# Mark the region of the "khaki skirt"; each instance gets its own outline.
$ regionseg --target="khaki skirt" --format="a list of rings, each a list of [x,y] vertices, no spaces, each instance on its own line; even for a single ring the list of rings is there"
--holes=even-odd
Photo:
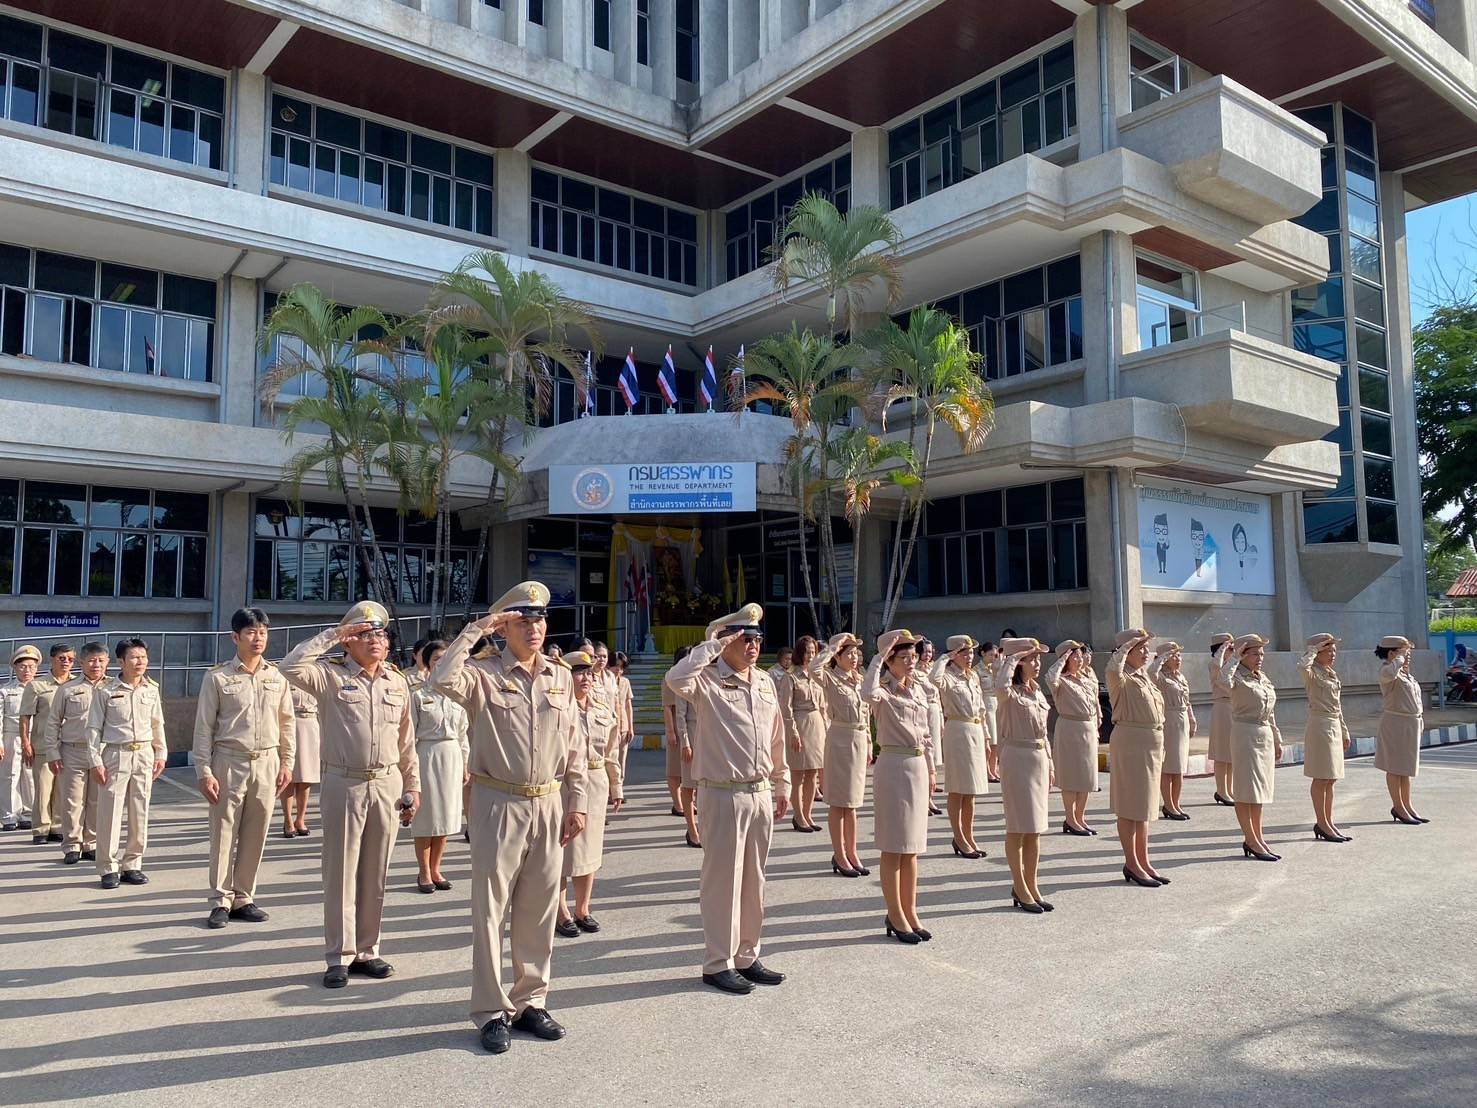
[[[1233,761],[1230,743],[1230,737],[1232,722],[1230,702],[1227,698],[1215,697],[1212,701],[1212,706],[1208,744],[1208,757],[1215,762],[1229,762]]]
[[[1050,759],[1044,743],[1039,745],[1006,742],[999,745],[999,765],[1006,833],[1039,834],[1047,832],[1049,820]]]
[[[1098,728],[1095,722],[1072,720],[1058,716],[1053,733],[1053,758],[1055,763],[1058,788],[1065,792],[1095,792],[1100,788],[1098,776]]]
[[[1139,724],[1116,723],[1111,733],[1109,748],[1110,805],[1116,818],[1144,822],[1152,819],[1159,801],[1159,788],[1164,758],[1164,735],[1162,730]]]
[[[292,783],[297,784],[301,783],[316,784],[321,782],[320,741],[320,724],[317,716],[296,716],[296,743]]]
[[[585,781],[585,792],[587,808],[586,824],[582,832],[564,847],[562,874],[564,879],[592,874],[600,869],[603,861],[603,842],[609,793],[609,779],[605,768],[588,769]],[[567,812],[569,799],[566,790],[561,790]]]
[[[416,746],[421,786],[421,804],[412,822],[410,833],[414,838],[430,838],[457,834],[462,827],[463,773],[463,758],[459,744],[455,739],[447,738],[433,741],[418,742]]]
[[[794,711],[795,734],[786,736],[786,765],[792,771],[810,771],[823,769],[826,732],[825,716],[818,710],[809,709]],[[800,750],[796,750],[797,740]]]
[[[946,787],[949,794],[966,795],[985,795],[988,791],[988,776],[986,754],[986,733],[983,725],[964,721],[944,720],[941,745]]]
[[[1182,775],[1188,772],[1190,733],[1188,714],[1180,712],[1167,713],[1164,728],[1164,758],[1161,773],[1167,775]]]
[[[1314,715],[1307,720],[1304,736],[1304,777],[1321,780],[1341,780],[1344,776],[1344,762],[1343,731],[1339,719]]]
[[[681,743],[679,738],[674,736],[665,743],[665,776],[670,779],[682,777],[682,766]]]
[[[1233,720],[1231,732],[1232,790],[1236,803],[1267,804],[1273,801],[1275,775],[1275,739],[1271,727],[1266,724]]]
[[[1419,762],[1420,742],[1423,731],[1423,718],[1419,716],[1399,715],[1388,711],[1382,713],[1378,727],[1376,748],[1374,761],[1375,767],[1391,775],[1413,777],[1417,775]]]
[[[928,751],[919,756],[894,752],[884,749],[879,755],[874,768],[874,829],[875,845],[880,852],[915,855],[926,853],[928,832],[929,776]]]
[[[870,733],[865,725],[831,723],[827,731],[825,744],[826,790],[826,802],[829,807],[855,809],[862,806],[865,792],[867,763],[870,745]]]

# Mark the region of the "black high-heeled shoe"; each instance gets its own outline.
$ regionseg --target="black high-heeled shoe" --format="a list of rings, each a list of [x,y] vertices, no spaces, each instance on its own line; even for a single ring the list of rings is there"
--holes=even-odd
[[[861,873],[848,867],[842,867],[833,855],[832,864],[832,868],[834,874],[848,878],[856,878],[861,876]]]
[[[1043,906],[1037,903],[1033,900],[1022,900],[1012,891],[1012,902],[1014,907],[1030,914],[1043,914],[1046,910]]]
[[[870,876],[871,872],[869,868],[864,866],[858,865],[860,866],[854,867],[858,875],[863,876]]]
[[[1214,800],[1216,804],[1235,807],[1235,802],[1222,796],[1217,790],[1214,794]]]
[[[1064,820],[1062,827],[1062,833],[1079,837],[1090,837],[1092,832],[1084,828],[1077,828],[1073,826],[1067,821]]]
[[[901,930],[894,928],[889,918],[885,917],[885,934],[905,944],[915,945],[923,941],[918,934],[906,929]]]
[[[1153,879],[1141,878],[1132,871],[1125,865],[1121,871],[1126,883],[1131,883],[1140,887],[1155,888],[1159,888],[1159,883]]]
[[[690,832],[685,832],[685,841],[687,846],[693,848],[702,849],[702,844],[693,840]]]
[[[1419,825],[1421,821],[1418,819],[1408,819],[1398,813],[1396,809],[1392,807],[1390,811],[1393,821],[1412,826]]]
[[[1161,805],[1161,818],[1172,821],[1187,821],[1191,818],[1188,813],[1181,811],[1170,812],[1165,805]]]
[[[670,815],[677,817],[684,817],[685,813],[679,808],[674,806],[670,810]]]
[[[1090,837],[1094,837],[1098,836],[1099,832],[1095,829],[1084,825],[1084,829]]]
[[[1427,824],[1432,821],[1428,818],[1419,816],[1418,814],[1412,813],[1417,822],[1421,824]]]
[[[918,938],[924,942],[930,941],[932,937],[932,932],[922,927],[915,929],[914,933]]]
[[[968,859],[978,859],[986,856],[985,852],[981,850],[966,850],[960,847],[956,840],[951,839],[951,844],[954,853],[958,856]]]
[[[1269,862],[1280,861],[1280,856],[1269,853],[1263,853],[1253,849],[1248,843],[1243,843],[1243,851],[1244,857],[1248,857],[1258,861]]]
[[[1054,904],[1048,901],[1042,900],[1037,900],[1036,903],[1044,912],[1049,912],[1054,911]]]
[[[928,810],[928,814],[931,816],[937,816],[943,814],[943,809],[939,808],[937,805],[930,803]]]
[[[1342,843],[1346,841],[1344,837],[1326,831],[1319,825],[1315,823],[1313,827],[1313,832],[1316,840],[1337,843]]]
[[[1171,879],[1158,874],[1154,874],[1150,876],[1157,884],[1163,886],[1171,883]]]

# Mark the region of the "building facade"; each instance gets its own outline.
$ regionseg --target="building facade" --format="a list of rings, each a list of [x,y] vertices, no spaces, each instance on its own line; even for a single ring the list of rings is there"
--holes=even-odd
[[[305,386],[263,404],[257,333],[277,294],[307,280],[337,300],[408,315],[471,250],[499,250],[590,306],[606,340],[589,420],[567,379],[524,442],[526,482],[496,516],[484,579],[471,579],[486,471],[470,463],[456,473],[455,591],[484,595],[537,569],[561,583],[556,629],[669,646],[720,601],[762,598],[775,640],[808,630],[802,575],[817,557],[777,467],[789,421],[768,411],[707,415],[698,376],[710,348],[723,377],[739,347],[790,325],[827,325],[814,287],[776,298],[764,261],[790,206],[807,191],[892,212],[907,303],[943,307],[968,328],[996,398],[995,428],[982,451],[965,456],[945,434],[900,621],[932,634],[1020,632],[1106,643],[1116,627],[1141,623],[1198,651],[1219,629],[1268,633],[1279,684],[1296,686],[1290,661],[1308,633],[1331,630],[1349,644],[1348,684],[1368,691],[1375,673],[1365,647],[1392,630],[1423,640],[1426,616],[1412,375],[1405,213],[1477,186],[1477,6],[1464,0],[1285,0],[1277,5],[1053,0],[360,0],[204,0],[96,5],[0,0],[0,635],[48,638],[47,620],[118,629],[209,631],[250,600],[288,624],[325,621],[363,589],[342,506],[325,487],[286,497],[280,413]],[[737,500],[648,497],[566,504],[571,466],[618,474],[654,465],[726,466]],[[378,523],[407,612],[423,611],[433,525],[395,514],[393,491],[377,480]],[[856,536],[838,519],[839,558],[868,630],[877,628],[890,527],[885,502]],[[627,349],[639,366],[638,414],[627,418],[617,379]],[[679,372],[672,415],[654,376],[669,345]]]

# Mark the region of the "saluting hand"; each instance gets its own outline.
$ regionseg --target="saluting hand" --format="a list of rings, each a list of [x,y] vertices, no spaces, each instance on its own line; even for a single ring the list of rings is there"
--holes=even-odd
[[[571,812],[565,816],[561,826],[560,845],[565,846],[583,831],[586,825],[586,816],[582,813]]]
[[[215,804],[220,798],[220,786],[218,780],[212,776],[199,778],[198,785],[200,791],[209,804]]]
[[[514,613],[507,612],[491,613],[473,622],[472,626],[476,627],[485,634],[496,634],[501,632],[507,625],[513,617]]]
[[[362,621],[340,628],[338,634],[338,641],[342,644],[356,639],[364,632],[372,629],[370,623]]]

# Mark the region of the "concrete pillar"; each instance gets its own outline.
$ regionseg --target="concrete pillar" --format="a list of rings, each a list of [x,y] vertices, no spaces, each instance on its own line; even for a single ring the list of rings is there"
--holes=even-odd
[[[494,599],[526,578],[528,563],[527,538],[527,526],[525,521],[493,522],[488,535],[487,571],[489,584],[489,597]]]
[[[885,128],[873,127],[855,131],[851,137],[851,182],[850,203],[854,207],[870,204],[888,211],[890,206],[888,179],[888,138]]]
[[[613,55],[613,65],[614,79],[622,84],[636,85],[635,3],[612,3],[610,18],[610,44]]]
[[[1477,60],[1477,11],[1473,10],[1470,0],[1444,0],[1436,4],[1436,30],[1446,41],[1470,60]]]
[[[1309,633],[1304,620],[1302,583],[1298,550],[1300,530],[1297,497],[1290,492],[1271,497],[1272,539],[1274,551],[1274,583],[1276,594],[1272,650],[1300,652]]]
[[[590,29],[588,23],[588,5],[580,0],[545,0],[545,22],[550,36],[548,54],[582,70],[590,68],[587,57],[591,42]]]
[[[496,201],[496,224],[494,231],[497,237],[506,242],[510,254],[526,256],[529,250],[530,159],[528,154],[513,148],[498,149],[495,158]]]
[[[1074,51],[1081,160],[1085,160],[1117,145],[1116,119],[1128,111],[1130,102],[1129,75],[1128,16],[1120,7],[1097,5],[1078,17],[1074,26]],[[1104,81],[1100,63],[1106,51],[1107,73]]]
[[[857,632],[867,645],[869,651],[874,638],[882,632],[882,608],[885,601],[885,580],[890,549],[887,541],[894,519],[877,513],[874,502],[874,512],[864,518],[854,543],[854,586],[858,594],[861,629]]]
[[[1103,471],[1089,471],[1084,474],[1088,552],[1089,620],[1089,640],[1094,644],[1110,644],[1118,628],[1114,601],[1115,575],[1110,507],[1109,474]]]
[[[676,99],[675,26],[674,0],[651,0],[649,58],[653,74],[653,92],[657,95],[669,99]]]
[[[270,134],[268,85],[264,76],[237,69],[232,72],[232,118],[230,124],[230,170],[233,187],[261,195],[265,192],[268,177],[267,156]]]
[[[1417,646],[1423,646],[1429,615],[1426,605],[1426,579],[1423,552],[1423,517],[1413,385],[1412,313],[1409,290],[1409,265],[1405,215],[1400,198],[1404,196],[1402,175],[1381,173],[1381,228],[1385,258],[1385,291],[1388,357],[1398,525],[1404,550],[1403,581],[1404,624],[1417,639]]]
[[[259,358],[256,343],[260,319],[258,281],[231,276],[222,283],[220,319],[222,323],[216,379],[221,387],[219,422],[240,426],[254,426],[258,422],[257,375]]]
[[[728,0],[698,0],[699,92],[705,93],[725,81],[728,75]]]
[[[732,0],[728,7],[729,26],[728,74],[737,73],[757,60],[760,55],[761,23],[760,7],[762,0]]]
[[[1134,247],[1131,235],[1115,232],[1100,232],[1081,241],[1080,252],[1083,301],[1084,356],[1086,367],[1084,404],[1104,402],[1117,393],[1110,377],[1115,358],[1138,349],[1138,338]]]
[[[225,626],[234,609],[250,603],[250,571],[252,559],[253,525],[250,494],[243,490],[224,492],[218,499],[216,527],[213,536],[216,547],[217,580],[215,584],[215,627]]]

